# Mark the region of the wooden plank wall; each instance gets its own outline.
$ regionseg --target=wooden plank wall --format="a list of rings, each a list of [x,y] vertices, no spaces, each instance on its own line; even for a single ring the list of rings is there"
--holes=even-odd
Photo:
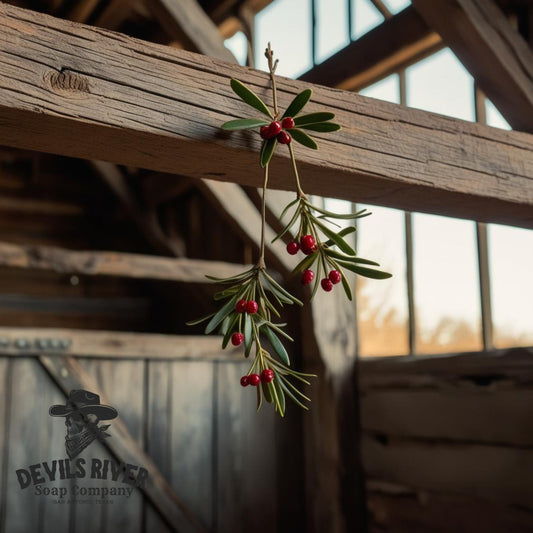
[[[420,358],[396,358],[380,361],[361,361],[360,370],[363,462],[368,478],[368,504],[373,532],[451,531],[458,532],[524,532],[533,530],[533,349],[515,349],[490,354],[471,354],[452,357]]]
[[[216,361],[124,360],[81,357],[79,361],[85,371],[99,384],[100,390],[110,401],[134,438],[150,455],[176,493],[195,515],[207,532],[257,532],[288,531],[284,524],[295,523],[299,510],[278,501],[278,494],[292,493],[299,502],[301,458],[300,447],[282,435],[291,427],[275,417],[272,410],[263,408],[258,416],[255,411],[255,391],[240,388],[239,380],[248,367],[248,361]],[[36,463],[65,457],[64,443],[65,427],[63,419],[49,417],[49,405],[65,402],[65,396],[34,357],[17,356],[0,358],[0,471],[0,531],[8,533],[49,532],[81,533],[96,530],[103,533],[120,531],[143,532],[167,532],[173,531],[137,490],[129,499],[115,498],[114,505],[57,505],[50,498],[34,496],[31,488],[20,490],[15,471]],[[112,459],[110,453],[99,443],[93,443],[80,455],[88,460],[93,457]],[[84,480],[84,486],[107,486],[102,480]],[[280,461],[283,465],[283,476],[278,475]],[[113,439],[113,420],[109,433]]]

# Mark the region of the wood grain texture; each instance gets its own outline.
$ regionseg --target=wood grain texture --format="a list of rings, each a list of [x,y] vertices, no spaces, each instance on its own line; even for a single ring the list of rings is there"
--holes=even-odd
[[[221,339],[217,336],[178,336],[158,334],[149,334],[127,333],[112,331],[96,331],[50,328],[10,328],[0,327],[0,338],[7,340],[7,345],[0,347],[0,354],[9,356],[26,355],[38,355],[44,351],[50,355],[74,355],[89,356],[93,358],[153,359],[214,360],[239,360],[243,357],[235,348],[229,347],[221,354]],[[43,347],[39,340],[55,342],[60,339],[65,339],[71,343],[65,348],[59,347],[55,344],[51,346],[48,342]],[[17,339],[25,339],[29,344],[22,350],[16,346]]]
[[[349,90],[357,90],[417,61],[443,47],[442,39],[427,25],[414,8],[408,7],[368,32],[298,78],[303,81]]]
[[[205,275],[213,275],[219,277],[230,277],[250,268],[250,266],[227,263],[220,261],[210,261],[182,258],[169,258],[156,256],[105,251],[77,251],[43,245],[30,245],[26,246],[4,242],[0,242],[0,266],[48,270],[60,273],[80,274],[93,276],[111,276],[199,283],[210,283]]]
[[[514,129],[533,133],[533,52],[523,38],[512,26],[494,0],[413,0],[413,5],[430,27],[438,32],[473,76],[480,87],[494,103]]]
[[[431,489],[451,493],[462,493],[503,503],[521,505],[533,509],[533,486],[530,482],[533,471],[533,450],[529,449],[460,444],[429,443],[413,440],[398,440],[390,439],[384,443],[368,436],[363,436],[362,445],[365,470],[369,478],[400,483],[414,487]]]
[[[146,43],[98,29],[80,26],[2,4],[0,8],[0,77],[0,142],[6,145],[85,158],[99,159],[183,175],[258,186],[262,179],[261,172],[249,172],[257,166],[259,139],[255,133],[222,134],[219,125],[230,118],[250,115],[250,110],[232,94],[227,80],[235,75],[269,101],[266,74],[197,55]],[[320,140],[321,150],[317,153],[297,147],[304,189],[311,193],[406,209],[533,227],[533,156],[533,139],[529,135],[493,129],[361,97],[347,92],[315,86],[310,112],[327,107],[336,113],[343,132]],[[287,154],[273,161],[271,183],[274,188],[292,189]],[[306,84],[279,78],[280,104],[284,107]]]

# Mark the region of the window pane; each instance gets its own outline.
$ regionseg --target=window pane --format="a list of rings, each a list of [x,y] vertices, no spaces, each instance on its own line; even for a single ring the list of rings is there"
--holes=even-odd
[[[445,49],[410,67],[406,70],[407,92],[407,105],[413,107],[446,115],[466,120],[474,120],[473,85],[473,79],[453,53],[449,49]]]
[[[383,0],[384,3],[389,9],[394,14],[404,9],[410,5],[412,3],[408,0]]]
[[[394,103],[400,103],[399,86],[399,79],[397,74],[393,74],[374,84],[367,87],[359,92],[360,95],[387,101]]]
[[[482,348],[479,278],[478,272],[476,239],[474,222],[417,213],[413,215],[414,283],[414,292],[416,315],[416,348],[418,353],[432,353],[477,350]]]
[[[384,18],[381,14],[369,0],[352,0],[352,39],[356,39],[383,22]]]
[[[495,127],[510,130],[511,128],[509,124],[494,105],[491,101],[487,99],[485,103],[486,103],[486,111],[487,125]]]
[[[264,51],[270,41],[275,54],[279,61],[276,73],[280,75],[294,78],[307,71],[313,66],[311,54],[311,13],[309,0],[276,0],[258,13],[255,18],[255,56],[256,68],[268,71],[268,67]]]
[[[246,64],[247,54],[247,41],[246,37],[243,32],[239,31],[232,37],[224,41],[224,45],[231,51],[239,63],[239,64],[244,65]]]
[[[316,13],[317,19],[317,40],[316,44],[317,64],[323,61],[334,53],[348,44],[350,40],[348,35],[347,12],[347,4],[346,0],[318,0]]]
[[[489,248],[489,262],[491,282],[492,311],[494,331],[494,343],[496,347],[522,346],[533,345],[533,231],[529,230],[490,224],[488,228]]]
[[[408,338],[408,311],[406,277],[404,213],[394,209],[357,204],[357,210],[367,207],[373,215],[357,220],[357,252],[361,257],[379,262],[380,268],[393,274],[392,278],[384,280],[374,280],[356,276],[356,291],[360,356],[404,355],[409,353]]]

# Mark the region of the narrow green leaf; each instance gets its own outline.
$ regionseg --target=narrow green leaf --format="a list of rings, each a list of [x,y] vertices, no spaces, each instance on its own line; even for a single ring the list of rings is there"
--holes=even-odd
[[[263,277],[267,279],[270,283],[272,285],[280,292],[283,294],[294,303],[298,303],[299,305],[303,305],[303,304],[299,299],[295,297],[287,291],[280,285],[269,275],[264,271],[263,272]]]
[[[186,322],[186,325],[191,326],[197,325],[211,318],[216,314],[214,313],[211,314],[206,316],[199,319],[196,319]]]
[[[283,362],[288,366],[290,366],[290,360],[287,352],[285,348],[275,333],[268,326],[264,326],[263,330],[265,333],[273,348]]]
[[[280,304],[284,304],[283,303],[291,305],[293,304],[293,301],[285,296],[284,294],[279,291],[271,284],[269,280],[265,279],[264,278],[263,283],[264,287],[277,299]]]
[[[328,218],[338,219],[343,220],[352,220],[369,216],[373,213],[367,212],[363,214],[362,215],[360,211],[359,213],[337,214],[338,213],[320,215],[319,218],[323,219]]]
[[[300,125],[297,127],[304,129],[312,131],[321,132],[333,132],[341,130],[341,126],[335,123],[329,122],[324,122],[322,123],[310,124],[304,125]]]
[[[327,249],[326,254],[331,257],[347,262],[365,264],[375,266],[380,266],[379,263],[357,256],[349,256],[335,250],[331,249]]]
[[[274,402],[273,401],[272,395],[270,389],[271,383],[262,383],[261,385],[263,393],[267,402],[270,403]]]
[[[257,406],[256,411],[259,411],[261,407],[262,403],[262,400],[261,387],[256,387],[257,391]]]
[[[345,236],[355,232],[356,228],[352,226],[351,226],[344,228],[336,234],[341,237],[345,237]],[[328,247],[335,245],[334,244],[334,242],[330,239],[323,244]]]
[[[272,241],[272,243],[273,243],[283,236],[284,234],[288,232],[293,225],[297,222],[300,216],[300,211],[301,210],[297,209],[290,220],[287,224],[276,236]]]
[[[306,89],[298,94],[293,100],[286,110],[282,117],[282,118],[289,117],[295,118],[296,116],[303,108],[307,103],[311,97],[312,93],[312,89]]]
[[[349,300],[352,301],[352,292],[348,281],[346,278],[346,276],[342,275],[342,285],[345,292]]]
[[[299,262],[293,270],[291,274],[295,274],[301,272],[311,267],[318,257],[318,253],[314,253],[309,255],[308,255]]]
[[[222,291],[215,293],[214,297],[213,297],[215,301],[221,300],[226,298],[229,296],[233,295],[238,292],[241,288],[240,284],[232,287]]]
[[[339,261],[339,264],[345,268],[353,272],[362,276],[374,279],[386,279],[392,277],[392,274],[382,271],[371,269],[364,267],[359,266],[355,264],[342,261]]]
[[[303,409],[308,410],[308,407],[304,404],[298,399],[296,397],[288,388],[282,379],[280,377],[280,385],[281,387],[290,399]]]
[[[284,411],[281,404],[280,400],[278,396],[276,387],[273,385],[270,390],[271,390],[274,402],[276,407],[276,411],[279,411],[281,416],[284,416]]]
[[[280,381],[278,379],[274,379],[274,385],[278,398],[280,406],[281,412],[283,414],[285,413],[286,405],[285,399],[285,395],[283,390],[280,386],[278,381]]]
[[[232,318],[229,324],[226,332],[223,339],[222,345],[222,349],[225,349],[229,342],[233,333],[236,324],[238,320],[240,315],[236,313],[234,313]]]
[[[316,223],[328,238],[332,240],[335,245],[339,247],[342,251],[349,255],[356,255],[355,251],[352,248],[341,236],[334,231],[329,228],[324,224],[320,222],[316,218]]]
[[[336,116],[330,112],[316,112],[311,114],[302,115],[294,119],[296,127],[300,127],[304,125],[314,124],[318,123],[322,123],[333,119]]]
[[[206,326],[205,333],[208,334],[215,330],[216,328],[233,309],[235,305],[237,298],[234,296],[217,312]]]
[[[279,220],[283,219],[284,216],[291,207],[301,199],[298,196],[297,198],[289,203],[284,209],[279,217]]]
[[[236,130],[251,129],[261,126],[267,125],[270,123],[262,119],[235,119],[237,120],[232,120],[225,123],[221,126],[222,129],[230,131]]]
[[[252,345],[253,337],[253,328],[252,319],[250,315],[246,312],[245,317],[244,331],[245,353],[245,357],[249,356]]]
[[[270,138],[272,139],[267,139],[263,142],[260,155],[260,164],[263,169],[270,161],[274,153],[277,142],[277,138]]]
[[[290,130],[290,133],[294,140],[303,145],[314,150],[318,150],[318,146],[314,140],[308,135],[303,131],[295,128]]]
[[[308,201],[306,201],[306,205],[311,209],[315,211],[325,215],[331,218],[349,219],[356,218],[360,218],[371,215],[371,212],[367,212],[367,209],[363,209],[355,213],[342,214],[338,214],[319,207],[315,205]]]
[[[232,78],[230,84],[233,90],[244,102],[258,110],[273,119],[271,112],[263,101],[250,89],[238,80]]]
[[[221,278],[209,275],[204,276],[210,280],[215,281],[221,283],[230,283],[243,280],[244,279],[249,276],[249,274],[256,268],[254,267],[251,268],[244,272],[231,277],[225,278]]]

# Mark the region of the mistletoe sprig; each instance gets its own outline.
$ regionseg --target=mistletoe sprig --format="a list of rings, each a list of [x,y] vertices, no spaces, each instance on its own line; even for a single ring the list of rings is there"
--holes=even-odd
[[[340,130],[340,126],[332,121],[335,114],[328,112],[301,113],[313,94],[309,88],[296,95],[283,114],[279,111],[275,74],[278,62],[273,60],[273,53],[269,45],[265,52],[268,62],[273,100],[273,111],[250,89],[234,78],[230,81],[232,89],[243,101],[269,118],[245,118],[230,120],[221,126],[225,131],[259,129],[259,135],[263,140],[260,152],[260,165],[264,172],[261,215],[262,215],[260,256],[256,265],[242,273],[228,278],[207,277],[226,287],[213,297],[224,304],[217,312],[188,324],[192,325],[208,321],[204,333],[209,334],[216,330],[223,336],[222,347],[226,347],[230,341],[235,347],[244,344],[245,358],[254,353],[254,358],[247,374],[241,378],[241,386],[257,386],[257,409],[261,407],[264,397],[283,417],[287,397],[306,410],[309,398],[296,387],[295,381],[310,385],[308,378],[316,376],[299,372],[290,368],[290,359],[282,340],[293,340],[284,330],[285,324],[276,322],[284,305],[304,304],[283,288],[267,271],[265,260],[266,197],[269,175],[269,165],[278,144],[287,145],[295,178],[296,198],[286,206],[280,218],[291,212],[289,221],[273,241],[287,234],[297,226],[294,236],[287,246],[288,254],[295,255],[301,250],[305,256],[294,269],[293,273],[301,273],[302,284],[307,285],[315,281],[311,296],[315,294],[320,283],[325,292],[331,291],[334,285],[341,282],[348,298],[352,299],[351,290],[343,270],[376,279],[388,278],[390,274],[367,266],[380,266],[376,262],[359,257],[344,237],[355,231],[355,227],[332,229],[330,225],[339,226],[331,220],[351,220],[370,215],[366,210],[347,215],[334,213],[313,205],[306,196],[301,186],[292,140],[308,148],[319,149],[316,140],[303,130],[326,133]]]

